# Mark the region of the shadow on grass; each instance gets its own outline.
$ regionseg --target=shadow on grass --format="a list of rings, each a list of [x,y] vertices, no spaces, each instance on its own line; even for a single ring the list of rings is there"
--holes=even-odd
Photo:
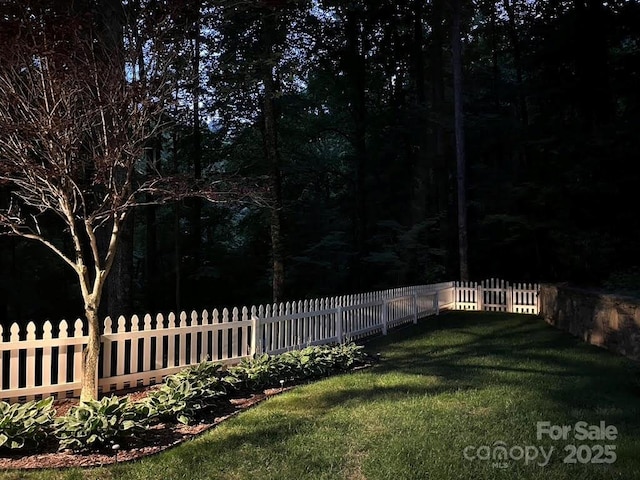
[[[266,410],[259,415],[247,412],[236,419],[232,430],[219,437],[201,439],[202,445],[176,450],[178,457],[208,456],[212,450],[229,458],[242,449],[271,449],[277,457],[281,445],[302,432],[313,432],[320,420],[334,422],[326,417],[333,408],[355,405],[366,405],[376,401],[390,402],[409,398],[451,394],[464,396],[466,392],[501,387],[518,402],[518,395],[539,399],[539,403],[523,403],[525,411],[529,404],[536,408],[552,407],[541,412],[553,416],[536,420],[567,420],[584,420],[594,424],[601,420],[618,427],[622,434],[640,441],[636,432],[640,432],[638,365],[627,359],[584,343],[546,324],[539,317],[489,313],[456,313],[423,319],[418,324],[390,332],[388,336],[375,338],[365,345],[370,353],[382,352],[382,361],[372,369],[355,374],[353,379],[339,382],[329,379],[322,390],[296,397],[295,391],[270,401],[275,403],[258,407]],[[386,373],[395,379],[387,385],[375,379],[384,378]],[[334,427],[339,431],[347,431],[350,425],[337,422]],[[360,375],[371,376],[371,385],[365,383]]]
[[[615,410],[622,413],[606,420],[640,427],[640,421],[632,415],[640,403],[640,365],[624,357],[588,344],[547,324],[540,317],[489,312],[452,312],[424,319],[417,325],[412,325],[385,337],[377,337],[366,345],[369,352],[383,351],[383,360],[377,368],[380,373],[401,372],[409,374],[432,375],[444,378],[454,389],[459,385],[471,388],[482,388],[488,384],[501,384],[527,388],[550,401],[557,403],[559,408],[590,411],[597,415],[599,411]]]

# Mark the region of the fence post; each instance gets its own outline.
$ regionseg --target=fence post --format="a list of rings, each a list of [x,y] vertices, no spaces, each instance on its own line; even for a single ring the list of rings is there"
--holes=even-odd
[[[415,291],[413,295],[414,305],[414,319],[413,323],[416,324],[418,323],[418,297],[416,292]]]
[[[479,312],[484,310],[484,293],[483,286],[482,282],[477,285],[476,290],[476,308]]]
[[[454,282],[453,287],[453,298],[454,296],[453,308],[454,310],[458,310],[458,287],[457,282]]]
[[[252,358],[255,356],[258,350],[259,343],[258,338],[258,334],[260,323],[259,317],[252,315],[251,322],[251,327],[252,331],[250,349],[250,354]]]
[[[388,304],[386,298],[383,299],[382,310],[382,331],[383,335],[387,335],[388,312]]]
[[[342,345],[343,341],[343,330],[342,326],[343,322],[343,311],[342,302],[340,302],[337,307],[336,316],[336,329],[337,343]]]
[[[439,290],[436,290],[435,292],[434,299],[434,303],[435,315],[439,315]]]
[[[506,309],[508,313],[514,313],[513,302],[514,286],[508,283],[507,282],[506,293]]]

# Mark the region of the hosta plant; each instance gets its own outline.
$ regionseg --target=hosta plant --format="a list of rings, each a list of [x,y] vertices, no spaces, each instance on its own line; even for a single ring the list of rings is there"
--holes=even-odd
[[[0,400],[0,448],[18,449],[28,446],[35,446],[45,439],[49,433],[53,422],[54,413],[53,406],[53,397],[49,397],[39,401],[32,401],[22,404],[9,404]]]
[[[277,385],[280,379],[288,376],[288,366],[280,358],[280,356],[272,356],[266,353],[249,359],[244,359],[237,365],[229,369],[229,375],[235,378],[249,389],[257,389]]]
[[[294,350],[286,353],[281,356],[283,361],[288,362],[291,366],[291,371],[295,374],[293,380],[312,378],[327,375],[334,367],[332,362],[327,353],[326,347],[310,346],[300,350]]]
[[[221,379],[221,365],[210,362],[203,362],[198,365],[187,368],[176,374],[168,376],[160,387],[152,391],[144,401],[144,405],[148,408],[149,417],[167,421],[175,421],[185,424],[191,423],[200,412],[208,409],[218,403],[222,397],[226,396],[226,386],[229,384]]]
[[[334,366],[334,368],[341,370],[348,370],[357,366],[367,364],[368,358],[363,346],[356,345],[355,343],[348,343],[346,344],[342,344],[331,347],[327,354],[331,362]]]
[[[59,442],[60,449],[71,449],[77,451],[93,449],[103,447],[115,442],[121,442],[136,433],[147,428],[148,424],[148,414],[145,406],[139,403],[130,402],[127,397],[121,397],[111,396],[96,400],[85,401],[71,408],[67,415],[55,420],[55,435]]]

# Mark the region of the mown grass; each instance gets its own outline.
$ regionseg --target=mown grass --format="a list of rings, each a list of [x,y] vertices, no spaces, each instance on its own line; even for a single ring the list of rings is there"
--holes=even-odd
[[[0,480],[35,479],[190,479],[408,479],[640,479],[640,368],[628,360],[580,342],[548,326],[537,317],[501,314],[456,312],[426,319],[419,324],[369,342],[370,352],[382,352],[382,362],[374,368],[313,383],[276,397],[224,423],[200,437],[160,455],[129,464],[83,470],[0,473]],[[509,459],[505,468],[498,468],[490,461],[464,459],[463,451],[466,446],[491,446],[500,440],[508,446],[534,446],[555,447],[548,465]],[[615,441],[576,441],[572,432],[567,440],[536,439],[537,421],[573,426],[577,421],[614,425],[620,433]],[[566,464],[564,446],[569,445],[615,444],[616,462],[611,464]]]

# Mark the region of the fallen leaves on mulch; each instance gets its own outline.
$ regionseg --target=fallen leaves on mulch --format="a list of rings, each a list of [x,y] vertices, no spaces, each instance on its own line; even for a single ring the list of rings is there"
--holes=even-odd
[[[231,398],[219,408],[204,415],[199,423],[192,425],[178,425],[159,423],[149,428],[145,433],[134,438],[127,444],[123,444],[116,454],[113,450],[95,451],[84,453],[77,453],[70,451],[57,452],[57,446],[55,442],[46,445],[30,455],[24,452],[2,452],[0,459],[0,469],[36,469],[103,466],[119,462],[127,462],[158,453],[203,433],[221,422],[258,403],[269,397],[294,387],[289,387],[282,389],[278,388]],[[72,407],[78,403],[78,399],[63,399],[55,402],[56,416],[62,416]],[[133,401],[143,398],[147,395],[149,389],[130,392],[129,398]]]

